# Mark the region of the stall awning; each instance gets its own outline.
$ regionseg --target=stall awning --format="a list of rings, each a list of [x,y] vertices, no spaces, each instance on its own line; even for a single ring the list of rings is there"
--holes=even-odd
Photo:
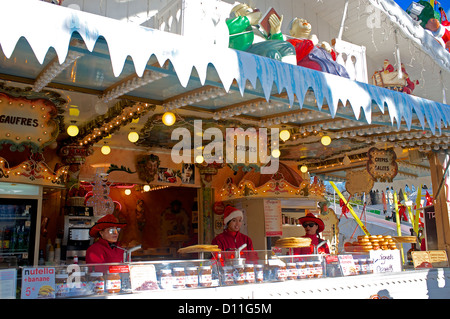
[[[168,109],[175,108],[188,104],[219,116],[232,116],[243,112],[257,119],[263,116],[282,114],[288,122],[299,123],[305,119],[290,114],[293,110],[306,109],[316,111],[332,118],[340,117],[375,124],[429,130],[434,134],[448,129],[450,122],[450,106],[448,105],[288,64],[248,53],[201,43],[201,36],[197,41],[181,36],[34,0],[25,1],[3,0],[0,4],[0,9],[3,14],[0,20],[0,42],[3,57],[0,62],[0,74],[3,79],[16,79],[33,84],[35,90],[40,90],[50,82],[56,86],[99,94],[106,100],[118,97],[129,97],[162,105]]]

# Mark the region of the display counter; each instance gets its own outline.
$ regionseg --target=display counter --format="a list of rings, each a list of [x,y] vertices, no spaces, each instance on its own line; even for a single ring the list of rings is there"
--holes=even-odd
[[[209,258],[163,261],[134,262],[122,264],[78,264],[38,267],[11,268],[0,270],[0,298],[40,299],[86,298],[177,299],[212,299],[221,298],[230,299],[326,298],[450,298],[450,272],[448,268],[413,270],[405,270],[401,267],[399,251],[385,251],[381,254],[307,255],[288,255],[278,256],[269,251],[259,251],[245,252],[237,258],[231,258],[225,253]]]

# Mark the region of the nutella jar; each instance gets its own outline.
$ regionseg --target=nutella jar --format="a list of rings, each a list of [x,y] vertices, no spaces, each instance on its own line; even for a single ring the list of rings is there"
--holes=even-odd
[[[361,268],[360,273],[363,274],[367,274],[368,272],[368,263],[367,259],[360,259],[360,266]]]
[[[293,280],[297,279],[298,272],[295,263],[287,263],[287,279],[289,280]]]
[[[212,271],[211,266],[201,266],[199,269],[199,283],[201,287],[211,287],[212,285]]]
[[[69,295],[72,296],[79,296],[87,294],[87,283],[85,275],[85,272],[73,272],[71,275],[72,279],[70,280],[75,280],[70,284],[68,284],[69,290]]]
[[[322,278],[323,276],[323,270],[321,262],[316,262],[314,263],[315,273],[315,278]]]
[[[187,267],[186,270],[186,287],[191,288],[197,288],[199,283],[199,276],[197,267]]]
[[[108,272],[106,279],[105,287],[107,292],[112,294],[115,293],[119,293],[121,289],[121,278],[119,273],[112,273]]]
[[[224,285],[232,285],[234,284],[233,267],[229,266],[224,266],[223,269],[223,275],[222,280]]]
[[[371,259],[367,259],[368,269],[368,274],[372,274],[374,270],[373,260]]]
[[[262,265],[255,265],[255,281],[258,283],[260,283],[264,281],[264,266]]]
[[[184,268],[180,267],[174,267],[173,270],[173,287],[176,288],[185,288],[186,277],[185,270]]]
[[[66,274],[56,274],[55,277],[55,294],[56,298],[64,298],[68,296],[69,296],[69,288],[67,283],[68,275]]]
[[[105,290],[105,280],[103,276],[103,273],[99,272],[92,272],[90,275],[90,288],[93,294],[103,294]]]
[[[234,275],[235,283],[238,284],[244,284],[245,280],[244,265],[236,265],[234,269]]]
[[[173,283],[172,270],[170,269],[162,269],[160,272],[160,283],[161,289],[169,289],[173,288]]]
[[[298,262],[296,263],[298,274],[298,279],[303,279],[307,278],[307,267],[306,262]]]
[[[280,281],[285,281],[287,278],[287,272],[286,265],[281,265],[280,267],[279,265],[276,271],[276,279]]]
[[[360,260],[356,259],[354,261],[356,274],[361,274],[361,267]]]
[[[252,264],[245,264],[244,269],[245,283],[255,283],[255,278],[254,265]]]
[[[308,279],[316,277],[315,276],[315,270],[314,263],[312,262],[306,262],[306,276]]]

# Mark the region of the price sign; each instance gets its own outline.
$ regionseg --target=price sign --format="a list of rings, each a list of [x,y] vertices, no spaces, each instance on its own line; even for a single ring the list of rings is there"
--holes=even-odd
[[[21,299],[48,299],[55,298],[55,268],[24,268],[22,272],[22,284]]]
[[[400,250],[371,250],[370,253],[370,257],[373,261],[374,269],[374,273],[380,273],[401,272],[402,270],[402,265],[401,261]]]
[[[344,276],[355,275],[357,274],[355,263],[352,255],[338,255],[339,263],[341,270],[341,271]]]

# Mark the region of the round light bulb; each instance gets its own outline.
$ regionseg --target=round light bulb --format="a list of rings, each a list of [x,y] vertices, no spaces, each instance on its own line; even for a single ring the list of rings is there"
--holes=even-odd
[[[321,143],[325,146],[326,146],[330,145],[331,141],[331,140],[330,136],[326,135],[321,138]]]
[[[300,169],[300,170],[302,173],[306,173],[308,170],[307,166],[306,165],[302,165]]]
[[[128,140],[133,143],[137,142],[139,139],[139,134],[136,132],[130,132],[128,135]]]
[[[205,158],[201,155],[198,155],[195,159],[196,163],[200,163],[199,164],[203,163],[204,159]]]
[[[124,193],[126,194],[124,195],[130,195],[131,194],[131,190],[129,189],[125,189]]]
[[[282,130],[279,134],[281,140],[286,141],[290,138],[290,132],[287,130]]]
[[[162,121],[166,126],[170,126],[174,124],[176,119],[175,114],[171,112],[167,112],[163,114]]]
[[[150,186],[148,185],[144,185],[143,188],[144,191],[146,192],[150,191]]]
[[[69,135],[70,136],[74,137],[74,136],[78,135],[79,131],[79,128],[75,125],[70,125],[69,127],[68,125],[67,132]]]
[[[102,145],[101,152],[102,154],[107,155],[111,152],[111,150],[109,146],[108,145],[104,145],[103,147]]]
[[[278,149],[274,149],[271,154],[273,156],[271,157],[278,158],[279,158],[281,154],[280,150]]]

